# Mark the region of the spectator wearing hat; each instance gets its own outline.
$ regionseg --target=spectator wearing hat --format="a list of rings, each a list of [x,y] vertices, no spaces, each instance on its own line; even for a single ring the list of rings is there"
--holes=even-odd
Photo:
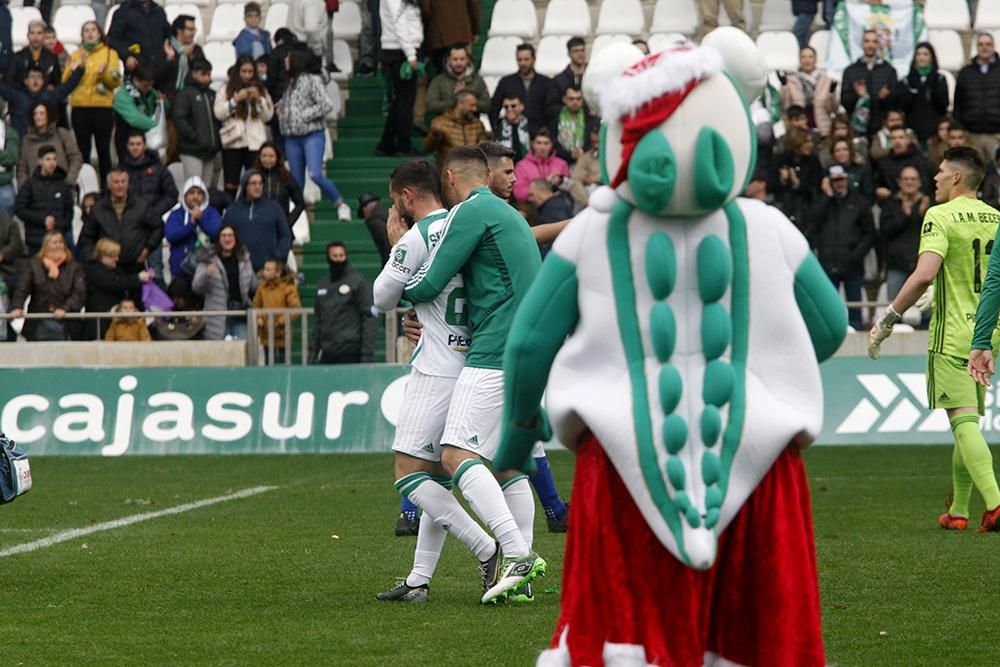
[[[370,192],[366,192],[359,197],[357,217],[363,219],[381,258],[381,263],[383,267],[388,261],[391,245],[388,239],[386,226],[388,217],[388,211],[378,196]]]
[[[805,233],[822,266],[835,286],[843,286],[847,302],[860,301],[864,279],[864,258],[873,245],[875,237],[874,225],[870,205],[858,193],[851,190],[847,172],[841,165],[835,164],[828,167],[820,194],[806,216]],[[861,330],[861,310],[852,307],[849,311],[849,323],[857,330]]]

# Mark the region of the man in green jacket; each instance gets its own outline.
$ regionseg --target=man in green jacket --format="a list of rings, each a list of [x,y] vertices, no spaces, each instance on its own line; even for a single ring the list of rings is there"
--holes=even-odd
[[[490,97],[484,81],[474,68],[465,45],[457,45],[450,48],[444,72],[434,77],[428,86],[426,108],[427,114],[439,115],[452,107],[457,92],[468,91],[476,95],[477,113],[489,113]]]
[[[154,89],[154,74],[150,68],[141,65],[133,71],[131,80],[127,80],[125,85],[119,87],[115,95],[112,107],[115,113],[115,148],[119,160],[126,155],[126,147],[129,133],[133,130],[148,131],[157,126],[157,120],[154,118],[160,93]]]

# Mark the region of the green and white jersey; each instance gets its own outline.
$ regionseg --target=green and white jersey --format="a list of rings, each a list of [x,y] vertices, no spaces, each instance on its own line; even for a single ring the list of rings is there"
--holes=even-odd
[[[474,189],[468,199],[452,208],[445,221],[441,240],[433,248],[430,258],[407,284],[403,297],[417,304],[433,301],[446,291],[457,273],[464,278],[473,341],[470,345],[466,365],[478,368],[501,369],[504,349],[515,313],[541,266],[540,253],[528,224],[516,210],[490,192],[487,187]]]
[[[415,304],[416,315],[423,326],[420,340],[410,358],[411,365],[425,375],[444,377],[457,377],[465,365],[467,353],[471,340],[463,279],[460,274],[452,277],[441,292],[431,301]],[[376,280],[374,288],[376,306],[383,310],[390,310],[396,306],[407,282],[424,264],[441,238],[448,211],[440,208],[416,223],[392,248],[389,260]]]
[[[929,351],[967,359],[975,325],[975,315],[989,259],[1000,222],[1000,212],[972,197],[960,196],[949,202],[937,205],[926,211],[921,232],[919,253],[932,252],[941,256],[943,261],[935,280],[933,312],[929,330]],[[994,329],[994,341],[998,335]]]

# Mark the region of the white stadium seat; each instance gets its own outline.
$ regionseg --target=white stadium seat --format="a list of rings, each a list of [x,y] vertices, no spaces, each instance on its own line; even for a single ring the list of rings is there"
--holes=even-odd
[[[52,23],[57,35],[64,41],[79,41],[82,26],[85,22],[96,20],[95,12],[90,5],[63,5],[55,12]]]
[[[244,8],[242,4],[230,3],[224,3],[215,7],[207,40],[216,41],[233,41],[245,26],[243,16]]]
[[[818,30],[813,32],[809,39],[809,46],[816,52],[818,64],[822,66],[826,61],[829,47],[830,31],[826,30]]]
[[[284,2],[277,2],[271,4],[268,9],[264,24],[265,29],[271,33],[272,39],[275,32],[279,29],[287,25],[288,9],[288,4]]]
[[[206,39],[206,33],[205,26],[201,12],[197,5],[189,2],[184,2],[180,3],[168,3],[164,8],[168,22],[172,23],[175,18],[181,14],[194,16],[197,33],[195,38],[197,43],[204,44]]]
[[[105,18],[104,31],[106,35],[110,28],[111,23],[114,15],[120,6],[117,4],[109,7]]]
[[[517,36],[525,38],[532,38],[536,36],[538,31],[537,16],[534,4],[531,0],[498,0],[493,11],[489,32],[489,36]]]
[[[929,40],[933,47],[937,56],[939,68],[954,71],[958,71],[966,62],[962,41],[958,32],[950,29],[936,29],[928,31]]]
[[[940,69],[941,74],[945,78],[948,88],[948,99],[949,101],[948,108],[949,113],[952,110],[954,97],[954,93],[956,85],[956,80],[953,73],[945,69]]]
[[[637,35],[643,32],[645,25],[645,20],[640,0],[603,0],[599,11],[595,33],[599,35],[604,34],[625,33],[623,34]]]
[[[344,111],[340,88],[336,80],[331,78],[326,87],[327,94],[332,104],[332,108],[326,117],[328,121],[336,121]],[[335,56],[335,62],[337,62],[338,66],[343,68],[343,64]],[[346,43],[342,40],[337,40],[342,42],[346,47]],[[335,42],[335,50],[337,48]]]
[[[926,0],[923,12],[924,22],[930,30],[937,29],[948,29],[961,31],[969,29],[971,23],[969,9],[966,0]]]
[[[333,34],[339,38],[351,41],[359,39],[362,27],[362,22],[360,8],[358,4],[350,2],[341,4],[339,9],[335,14],[332,22],[333,28]]]
[[[673,32],[669,33],[651,34],[647,42],[651,53],[657,53],[664,50],[689,43],[690,41],[687,35],[679,32]]]
[[[516,48],[522,41],[520,37],[512,36],[502,36],[498,37],[490,37],[484,46],[479,74],[484,77],[491,76],[503,76],[517,71],[516,58]]]
[[[569,63],[569,59],[566,47],[566,43],[571,37],[566,35],[550,35],[542,38],[537,47],[535,68],[540,74],[551,77],[564,70]]]
[[[772,31],[785,31],[790,30],[795,20],[791,10],[791,3],[787,0],[766,0],[763,7],[759,32]],[[720,25],[728,25],[728,17],[723,8],[720,12],[719,21]],[[745,11],[744,16],[749,20],[752,15],[749,11]],[[821,19],[821,13],[817,12],[817,19]]]
[[[650,33],[664,33],[679,32],[688,35],[695,34],[699,21],[696,6],[694,0],[657,0],[654,8],[652,22],[650,28]]]
[[[976,31],[1000,29],[1000,3],[995,0],[980,0],[977,8],[974,25]]]
[[[757,47],[768,69],[782,71],[797,71],[799,64],[798,54],[799,50],[797,38],[789,31],[775,31],[761,33],[756,40]]]
[[[227,71],[236,61],[235,49],[230,41],[209,41],[202,47],[205,57],[212,65],[212,82],[225,82],[227,79]]]
[[[489,95],[492,97],[499,83],[500,77],[496,76],[483,76],[483,79],[488,91]]]
[[[336,81],[346,81],[353,73],[354,65],[350,47],[346,41],[341,39],[335,39],[333,44],[334,50],[334,59],[335,63],[341,72],[331,74],[331,78]]]
[[[10,10],[12,17],[12,41],[13,47],[12,52],[18,50],[27,45],[27,34],[28,24],[34,20],[41,20],[41,13],[36,7],[11,7]]]
[[[78,175],[77,183],[79,192],[79,196],[81,200],[87,193],[97,193],[101,190],[99,178],[98,174],[95,168],[87,161],[91,159],[91,156],[84,156],[84,162]]]
[[[586,0],[551,0],[546,7],[545,16],[541,35],[559,35],[568,34],[573,36],[586,37],[591,33],[591,19],[589,7]]]
[[[590,58],[594,58],[598,53],[608,46],[614,43],[623,43],[627,44],[632,42],[632,36],[624,34],[601,34],[596,37],[591,45],[590,54]]]

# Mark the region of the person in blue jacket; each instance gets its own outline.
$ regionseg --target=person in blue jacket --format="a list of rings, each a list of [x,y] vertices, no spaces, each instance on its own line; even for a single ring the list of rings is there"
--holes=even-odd
[[[51,102],[57,105],[62,104],[79,83],[84,74],[84,69],[80,67],[78,62],[71,60],[66,66],[72,71],[72,75],[64,83],[52,90],[44,87],[44,74],[39,66],[34,64],[30,65],[27,70],[24,81],[24,89],[0,80],[0,96],[10,104],[10,122],[22,137],[27,133],[29,112],[32,107],[38,102]]]
[[[201,178],[196,175],[188,178],[185,182],[179,198],[178,204],[170,213],[165,224],[165,236],[170,246],[169,264],[172,277],[184,276],[189,279],[193,278],[196,263],[186,259],[194,252],[201,232],[211,242],[215,242],[222,223],[222,218],[218,211],[210,205],[208,190]]]
[[[260,27],[261,19],[261,8],[258,2],[248,2],[245,6],[244,13],[245,27],[239,34],[233,42],[237,58],[246,55],[251,57],[255,60],[263,56],[269,55],[272,50],[272,44],[269,32]]]
[[[291,234],[286,215],[279,204],[274,200],[263,198],[263,177],[258,171],[250,169],[245,172],[236,201],[225,210],[224,222],[235,226],[242,241],[250,253],[252,266],[255,272],[260,271],[267,259],[273,257],[284,258],[288,255],[291,244]]]

